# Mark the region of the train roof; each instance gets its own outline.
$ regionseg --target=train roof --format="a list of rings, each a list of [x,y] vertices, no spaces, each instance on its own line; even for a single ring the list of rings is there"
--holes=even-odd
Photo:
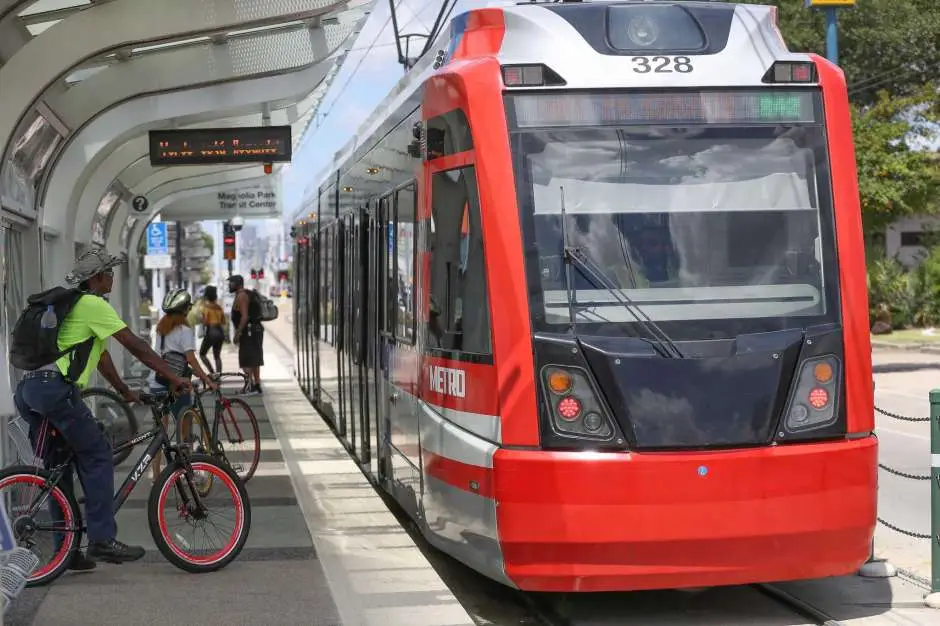
[[[420,86],[451,60],[465,34],[475,28],[474,14],[501,9],[504,34],[495,55],[503,65],[542,63],[564,78],[566,89],[635,88],[680,88],[761,86],[761,79],[775,61],[809,61],[807,54],[790,53],[777,27],[775,6],[723,2],[719,0],[601,0],[557,2],[516,2],[495,0],[454,16],[425,55],[393,88],[342,149],[338,151],[316,190],[338,169],[357,158],[420,105]],[[696,71],[683,74],[652,67],[645,73],[625,72],[623,62],[633,57],[674,57],[684,52],[695,61]],[[648,42],[653,31],[662,38],[661,46]],[[619,27],[616,34],[610,29],[613,22]],[[302,206],[309,206],[313,198],[306,198]],[[633,48],[623,49],[624,41]]]

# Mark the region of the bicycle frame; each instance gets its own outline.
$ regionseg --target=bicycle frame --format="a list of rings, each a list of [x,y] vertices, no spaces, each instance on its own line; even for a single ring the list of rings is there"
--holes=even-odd
[[[214,393],[216,399],[215,404],[216,410],[214,411],[213,420],[210,428],[211,436],[211,442],[214,448],[218,443],[218,434],[220,418],[220,413],[219,408],[225,408],[225,403],[226,399],[221,390],[221,386],[218,386]],[[205,408],[201,398],[202,394],[207,392],[208,388],[201,391],[194,391],[194,401],[203,417],[206,417]],[[222,377],[242,377],[247,382],[247,376],[240,373],[218,373],[210,376],[220,383]],[[236,430],[239,437],[242,435],[238,426],[237,422],[233,422],[233,426]]]
[[[178,447],[173,445],[162,423],[163,416],[168,413],[167,409],[168,403],[164,401],[157,406],[150,406],[155,423],[151,430],[117,446],[114,451],[122,451],[145,441],[153,439],[150,444],[134,464],[134,468],[114,495],[113,500],[113,510],[116,515],[153,461],[157,452],[162,449],[168,465],[187,467],[186,476],[196,508],[202,508],[201,499],[193,483],[192,470],[181,459],[183,454]],[[74,451],[69,450],[63,461],[55,464],[50,470],[50,477],[47,483],[51,489],[58,485],[66,468],[72,464],[75,458]],[[177,488],[185,505],[189,507],[189,495]]]

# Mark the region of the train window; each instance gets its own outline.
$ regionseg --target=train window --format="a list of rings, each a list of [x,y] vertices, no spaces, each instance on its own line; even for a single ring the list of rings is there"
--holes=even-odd
[[[433,348],[476,354],[491,354],[491,344],[487,282],[479,204],[474,166],[469,166],[434,174],[432,178],[432,217],[426,224],[427,234],[425,238],[429,260],[430,315],[428,328],[427,345]]]
[[[397,270],[396,283],[398,291],[396,300],[397,310],[396,337],[410,344],[415,342],[415,300],[414,277],[415,253],[415,188],[413,184],[398,190],[396,199],[397,215],[396,244],[396,266]]]
[[[473,146],[469,123],[463,111],[459,109],[454,110],[427,120],[426,125],[427,159],[432,159],[448,155],[471,150]]]

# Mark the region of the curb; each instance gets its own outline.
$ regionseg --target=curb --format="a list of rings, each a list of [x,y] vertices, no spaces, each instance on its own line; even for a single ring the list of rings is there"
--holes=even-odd
[[[872,350],[899,350],[915,352],[919,352],[933,354],[940,354],[940,343],[929,344],[913,343],[896,343],[871,339]]]

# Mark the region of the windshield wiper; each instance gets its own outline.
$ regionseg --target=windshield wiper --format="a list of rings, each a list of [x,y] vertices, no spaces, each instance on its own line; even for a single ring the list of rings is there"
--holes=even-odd
[[[573,263],[591,282],[607,290],[626,310],[630,312],[644,331],[653,337],[654,341],[649,343],[665,358],[685,358],[684,354],[665,332],[637,305],[631,299],[620,287],[616,285],[599,265],[579,247],[571,247],[566,245],[564,249],[566,261]]]

